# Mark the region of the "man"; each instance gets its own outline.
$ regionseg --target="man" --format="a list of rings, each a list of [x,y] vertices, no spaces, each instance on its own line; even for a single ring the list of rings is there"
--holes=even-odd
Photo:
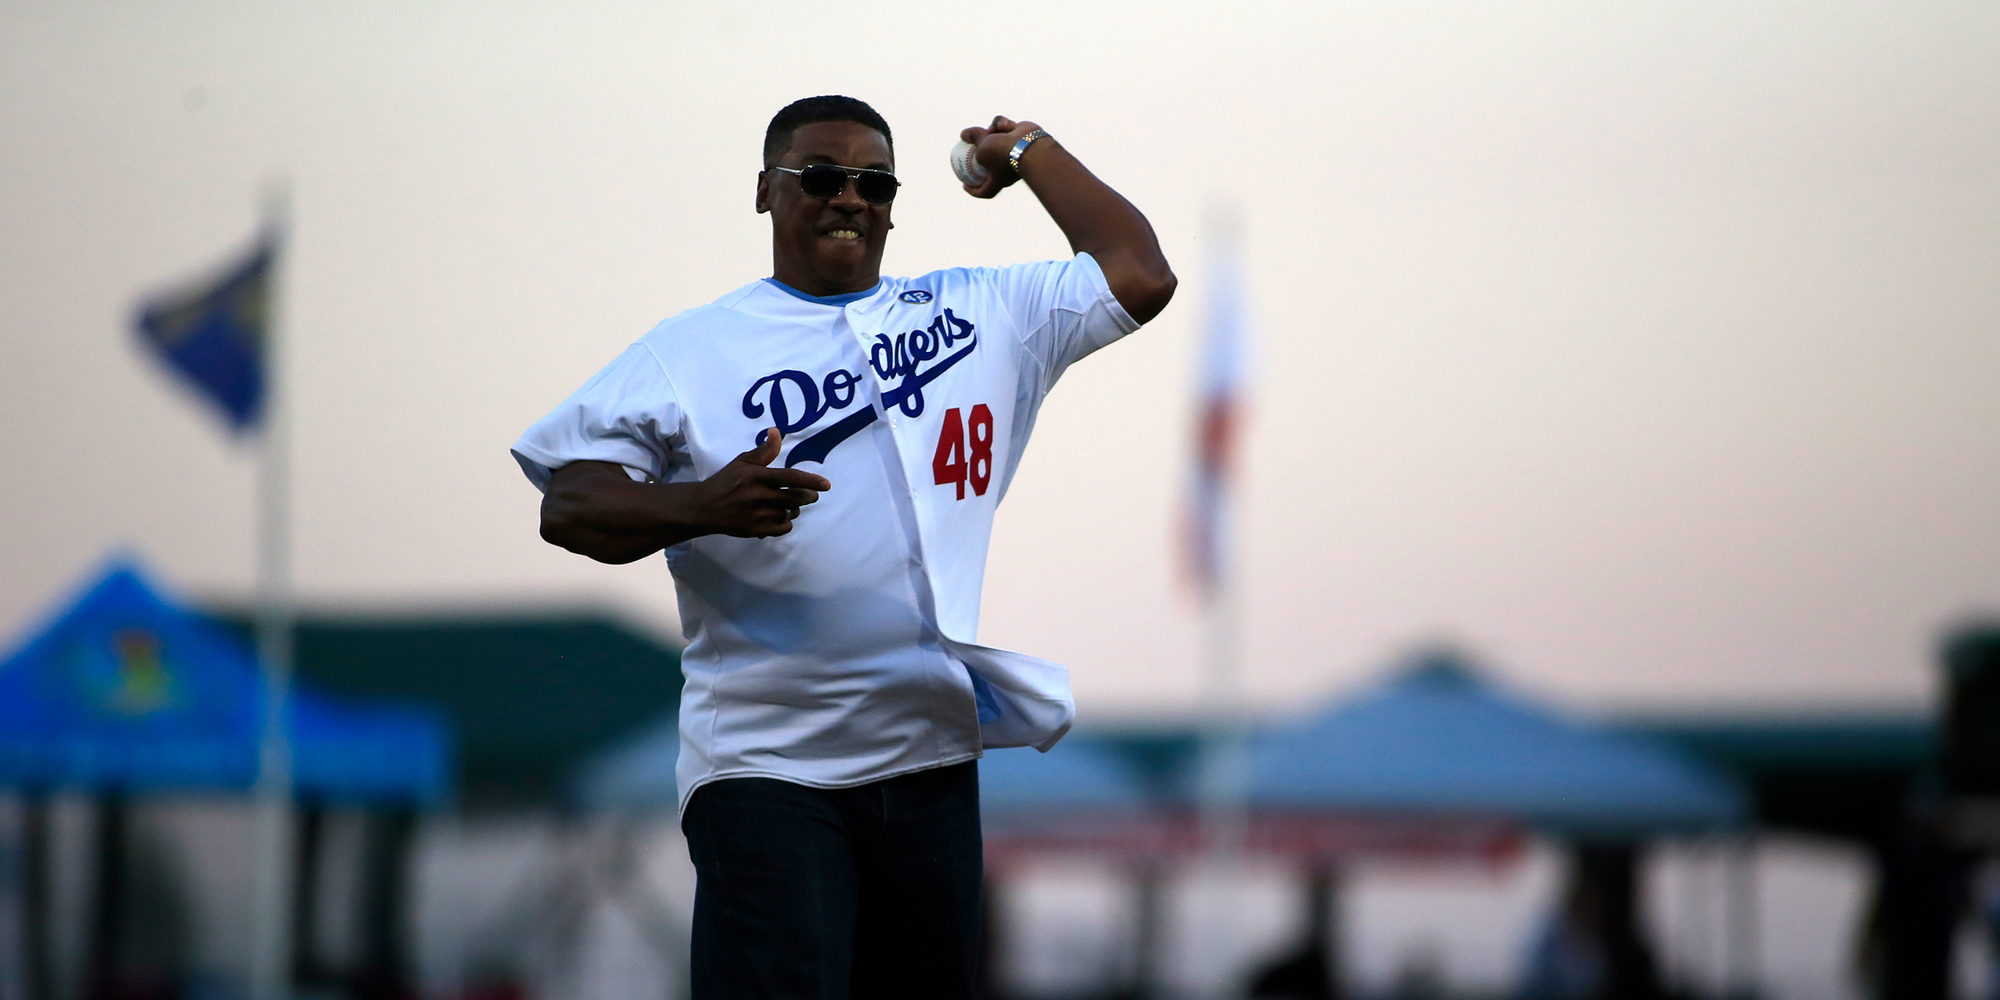
[[[1043,396],[1069,364],[1153,318],[1168,302],[1177,283],[1145,218],[1034,124],[1001,119],[961,132],[989,176],[967,193],[987,199],[1023,179],[1071,243],[1075,259],[1000,269],[953,269],[902,280],[879,275],[897,185],[890,128],[868,105],[848,97],[813,97],[785,107],[768,126],[755,210],[772,217],[773,275],[661,323],[520,439],[513,453],[543,493],[542,534],[548,541],[604,562],[626,563],[666,549],[687,638],[678,776],[683,829],[698,873],[692,971],[696,998],[969,998],[977,969],[981,853],[975,761],[985,746],[1053,746],[1074,715],[1063,667],[975,643],[980,585],[994,510],[1017,465]]]

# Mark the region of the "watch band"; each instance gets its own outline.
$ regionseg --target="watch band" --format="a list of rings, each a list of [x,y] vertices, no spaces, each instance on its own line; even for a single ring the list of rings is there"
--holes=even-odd
[[[1020,159],[1026,152],[1031,144],[1037,140],[1048,136],[1047,132],[1041,128],[1037,128],[1019,138],[1008,154],[1008,162],[1016,177],[1020,177]]]

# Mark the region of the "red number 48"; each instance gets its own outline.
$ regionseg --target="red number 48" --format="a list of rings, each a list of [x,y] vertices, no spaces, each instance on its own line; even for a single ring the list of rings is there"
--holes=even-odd
[[[993,416],[988,406],[982,403],[972,407],[969,419],[962,419],[960,409],[952,408],[947,411],[933,460],[934,481],[938,485],[956,485],[957,500],[964,500],[966,493],[966,485],[969,479],[975,495],[983,496],[990,484],[992,468]]]

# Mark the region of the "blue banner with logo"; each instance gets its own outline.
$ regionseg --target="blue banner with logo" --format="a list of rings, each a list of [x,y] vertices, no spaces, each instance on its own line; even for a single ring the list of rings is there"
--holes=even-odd
[[[276,246],[276,238],[266,234],[246,257],[217,278],[155,297],[142,305],[136,321],[140,338],[155,348],[168,367],[223,411],[233,430],[240,432],[259,423],[263,409],[266,381],[266,345],[269,326],[270,291]]]
[[[249,790],[257,777],[262,674],[250,650],[232,634],[161,597],[130,563],[116,563],[51,623],[0,664],[0,786],[142,792],[161,790]],[[293,780],[300,793],[336,799],[434,801],[448,793],[450,744],[443,721],[433,712],[411,707],[343,702],[294,687],[284,713],[293,751]]]

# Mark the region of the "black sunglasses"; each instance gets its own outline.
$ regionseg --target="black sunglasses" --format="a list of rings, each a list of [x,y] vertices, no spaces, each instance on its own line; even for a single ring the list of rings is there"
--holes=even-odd
[[[900,183],[893,173],[882,170],[846,167],[833,164],[812,164],[801,169],[778,167],[769,168],[797,175],[800,179],[803,192],[810,197],[822,200],[831,200],[840,196],[847,184],[848,178],[853,178],[858,195],[869,204],[879,206],[890,204],[895,197]]]

